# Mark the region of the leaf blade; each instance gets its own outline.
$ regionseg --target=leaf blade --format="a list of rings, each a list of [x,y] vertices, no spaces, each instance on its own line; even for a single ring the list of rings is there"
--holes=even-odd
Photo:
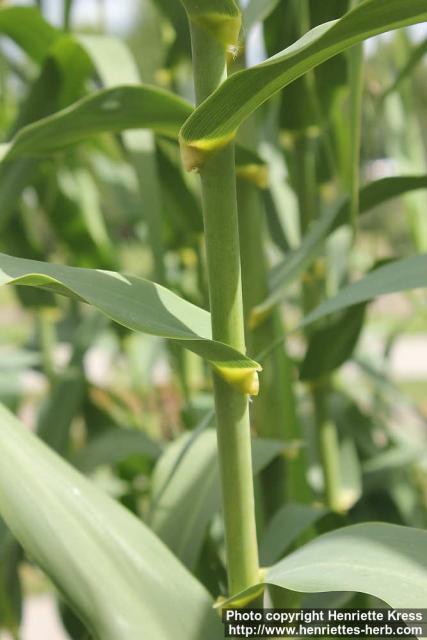
[[[0,406],[0,440],[2,450],[7,460],[0,468],[0,510],[11,530],[38,564],[50,577],[97,638],[104,640],[118,640],[124,637],[134,640],[141,638],[141,629],[148,637],[171,640],[178,629],[186,637],[196,640],[200,633],[213,640],[219,636],[219,622],[211,610],[212,600],[201,586],[144,525],[74,470],[23,427],[7,410]]]
[[[424,0],[416,0],[411,3],[402,4],[399,0],[367,0],[340,19],[316,27],[287,49],[257,66],[234,74],[216,91],[196,109],[181,129],[181,138],[183,145],[207,150],[224,145],[233,137],[240,124],[257,108],[278,91],[311,69],[355,44],[380,33],[426,20],[427,14]]]
[[[241,369],[245,372],[260,368],[253,360],[224,344],[211,339],[210,314],[186,301],[164,287],[144,279],[112,272],[63,266],[12,257],[0,253],[0,284],[15,284],[42,287],[64,295],[75,297],[95,307],[110,318],[128,328],[145,333],[183,342],[186,347],[213,363],[220,371],[229,368]]]
[[[427,286],[427,253],[399,260],[376,269],[360,280],[343,288],[335,297],[322,303],[302,320],[300,327],[304,327],[319,319],[332,313],[346,309],[360,303],[367,302],[381,295],[401,292],[410,289],[423,288]]]

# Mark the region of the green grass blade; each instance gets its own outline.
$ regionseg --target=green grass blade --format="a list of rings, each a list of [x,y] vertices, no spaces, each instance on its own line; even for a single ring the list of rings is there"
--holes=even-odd
[[[394,261],[392,263],[376,269],[360,280],[343,288],[335,297],[323,303],[306,316],[299,327],[304,327],[332,313],[343,310],[363,302],[367,302],[382,295],[427,287],[427,254],[416,256]]]
[[[180,127],[185,118],[191,113],[191,105],[170,93],[154,87],[141,85],[139,86],[123,86],[106,89],[96,92],[65,109],[23,128],[9,145],[4,148],[3,160],[25,155],[40,155],[57,151],[68,145],[74,144],[97,134],[107,132],[120,132],[127,129],[148,128],[159,134],[176,138]]]
[[[0,469],[0,512],[12,532],[35,562],[45,571],[97,640],[139,640],[144,637],[160,640],[171,640],[177,636],[191,640],[197,640],[201,637],[216,640],[220,635],[220,622],[212,608],[211,598],[203,588],[184,568],[159,540],[135,517],[80,475],[27,430],[4,408],[0,406],[0,443],[3,459]]]
[[[37,62],[41,62],[46,55],[50,47],[55,41],[59,35],[58,31],[42,18],[41,14],[37,9],[30,7],[11,7],[2,7],[0,10],[0,33],[9,37],[19,46],[32,58]]]
[[[385,91],[382,96],[383,100],[399,88],[402,82],[409,77],[414,70],[424,57],[427,52],[427,37],[422,42],[413,48],[406,63],[398,73],[395,79],[389,87]]]
[[[261,64],[234,74],[226,81],[206,100],[201,104],[187,121],[181,132],[181,138],[184,148],[189,147],[200,152],[194,154],[194,166],[201,162],[200,153],[219,147],[227,143],[235,134],[240,124],[256,109],[278,91],[311,69],[348,48],[372,36],[394,29],[427,20],[427,10],[424,0],[414,0],[404,3],[399,0],[367,0],[340,19],[316,27],[291,46]]]
[[[298,249],[288,255],[273,271],[271,279],[271,292],[264,302],[253,309],[252,320],[255,325],[268,315],[273,307],[284,298],[287,292],[288,285],[296,279],[303,271],[309,267],[317,256],[327,235],[341,225],[348,223],[351,205],[350,199],[346,199],[341,205],[327,209],[321,218],[313,224]],[[408,192],[427,188],[427,175],[418,176],[402,176],[385,178],[372,182],[361,189],[359,193],[359,213],[364,214],[393,198],[400,196]]]
[[[202,309],[186,301],[164,287],[144,279],[112,272],[63,266],[17,258],[0,253],[0,284],[14,284],[34,286],[79,299],[90,304],[118,323],[134,330],[178,341],[186,347],[214,364],[226,376],[231,368],[237,385],[243,375],[258,368],[257,363],[229,346],[211,339],[210,314]]]

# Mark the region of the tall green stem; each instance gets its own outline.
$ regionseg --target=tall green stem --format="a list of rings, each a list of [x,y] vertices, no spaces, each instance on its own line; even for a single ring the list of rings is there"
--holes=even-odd
[[[229,591],[235,593],[259,581],[258,555],[255,520],[248,397],[214,374],[214,388],[217,424],[217,432],[227,555]],[[242,351],[245,349],[236,189],[234,150],[233,144],[208,157],[200,170],[202,190],[210,305],[213,337]],[[197,102],[201,102],[225,79],[227,71],[225,46],[212,31],[192,21],[191,28],[195,85]]]
[[[336,424],[330,419],[329,404],[329,380],[316,380],[310,387],[319,452],[323,473],[325,492],[325,501],[330,510],[339,511],[340,475],[340,456],[338,436]],[[299,203],[301,227],[304,236],[314,218],[317,207],[317,186],[315,172],[314,151],[312,145],[306,135],[302,133],[296,141],[295,148],[295,187]],[[304,313],[308,313],[321,302],[324,294],[324,278],[315,263],[307,272],[307,278],[303,285]],[[306,338],[310,337],[309,330]]]
[[[264,235],[264,213],[261,195],[258,188],[247,181],[238,180],[239,227],[242,264],[243,296],[245,312],[248,344],[251,353],[258,354],[265,350],[281,336],[283,336],[283,347],[275,350],[263,365],[262,384],[259,395],[253,402],[253,421],[257,433],[264,437],[287,440],[298,440],[302,438],[300,424],[298,420],[294,390],[294,375],[293,366],[287,352],[283,324],[279,309],[277,309],[257,327],[251,329],[248,321],[252,309],[264,300],[268,294],[268,276],[267,263],[263,245]],[[310,501],[310,493],[305,474],[304,452],[300,450],[294,459],[285,462],[282,458],[276,459],[262,474],[263,493],[266,513],[272,513],[288,499],[304,502]],[[255,122],[251,121],[250,126],[253,132]],[[245,136],[244,143],[250,142]]]
[[[316,382],[312,390],[314,404],[319,451],[323,469],[324,481],[325,502],[332,511],[341,511],[340,498],[340,473],[339,446],[336,426],[329,416],[328,399],[328,390],[321,381]]]

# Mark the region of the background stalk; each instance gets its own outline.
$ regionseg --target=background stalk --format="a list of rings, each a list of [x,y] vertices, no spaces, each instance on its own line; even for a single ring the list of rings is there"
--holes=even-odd
[[[325,504],[333,511],[339,511],[340,477],[340,457],[338,433],[336,425],[331,418],[329,408],[329,380],[314,380],[309,388],[313,407],[315,428],[317,437],[318,451],[323,472]],[[299,205],[301,230],[304,237],[310,226],[318,209],[317,200],[317,188],[313,142],[308,137],[304,131],[295,140],[295,188]],[[324,297],[325,281],[324,274],[320,261],[315,261],[307,272],[303,286],[303,303],[304,313],[307,314],[319,304]],[[311,333],[309,329],[306,333],[308,341]]]
[[[227,554],[229,593],[235,593],[257,582],[259,577],[252,469],[248,397],[214,374],[214,389],[217,424],[217,431]],[[230,145],[209,157],[200,171],[201,178],[210,304],[213,337],[243,351],[245,347],[236,189],[234,146]],[[202,101],[225,79],[227,71],[225,47],[212,30],[190,21],[195,85],[197,104]]]
[[[242,267],[243,294],[248,346],[251,353],[260,353],[264,351],[280,337],[284,338],[283,347],[276,349],[263,364],[262,381],[259,395],[253,402],[253,423],[259,436],[289,441],[302,439],[301,426],[298,419],[294,389],[294,376],[293,367],[286,350],[283,323],[279,309],[275,309],[272,314],[252,330],[248,325],[248,320],[251,310],[268,296],[268,273],[264,245],[265,234],[264,223],[264,209],[260,191],[255,185],[241,179],[238,182],[239,226]],[[303,502],[309,501],[310,493],[305,474],[303,450],[300,450],[294,459],[285,460],[281,458],[276,459],[262,474],[263,494],[266,513],[270,515],[288,499]],[[244,127],[245,133],[243,142],[249,146],[251,134],[249,130],[254,131],[254,123],[252,119],[248,127]]]

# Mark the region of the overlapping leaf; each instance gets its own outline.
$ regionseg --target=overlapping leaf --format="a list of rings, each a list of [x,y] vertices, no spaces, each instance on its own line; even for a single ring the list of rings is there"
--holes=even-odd
[[[58,36],[58,32],[43,19],[39,11],[32,7],[26,7],[11,6],[0,8],[0,33],[6,35],[19,45],[25,52],[37,62],[41,62],[45,56],[48,49],[55,41]]]
[[[427,20],[427,10],[424,0],[414,0],[404,3],[399,0],[367,0],[339,20],[326,23],[313,29],[288,48],[259,65],[232,75],[205,101],[196,110],[185,124],[181,132],[183,145],[203,150],[215,148],[225,144],[235,133],[241,123],[258,107],[275,93],[311,69],[351,46],[379,33]]]
[[[82,300],[93,306],[118,323],[131,329],[179,341],[186,347],[214,364],[223,372],[229,368],[242,369],[242,375],[246,375],[249,370],[257,369],[258,365],[249,358],[228,346],[211,339],[210,317],[209,313],[179,297],[168,289],[144,279],[106,271],[76,268],[22,259],[0,254],[0,284],[14,284],[35,286]]]
[[[163,544],[135,517],[81,476],[28,431],[4,408],[0,406],[0,445],[4,459],[0,468],[0,513],[13,533],[36,563],[47,573],[97,640],[138,640],[142,637],[171,640],[177,636],[197,640],[201,637],[214,640],[220,637],[220,622],[212,608],[211,598],[204,589],[185,569]]]
[[[275,585],[289,590],[306,593],[348,591],[366,593],[378,598],[394,608],[409,608],[424,607],[427,597],[427,532],[418,529],[389,524],[371,523],[349,526],[323,535],[294,552],[270,568],[265,574],[265,583]],[[246,602],[252,593],[262,590],[262,584],[232,598],[227,604]]]
[[[127,129],[148,128],[160,134],[176,138],[181,124],[191,112],[191,106],[181,99],[166,91],[146,85],[137,86],[120,86],[96,92],[67,108],[22,129],[11,143],[4,146],[3,160],[25,155],[40,155],[60,150],[65,146],[79,142],[97,134],[107,132],[119,132]]]

